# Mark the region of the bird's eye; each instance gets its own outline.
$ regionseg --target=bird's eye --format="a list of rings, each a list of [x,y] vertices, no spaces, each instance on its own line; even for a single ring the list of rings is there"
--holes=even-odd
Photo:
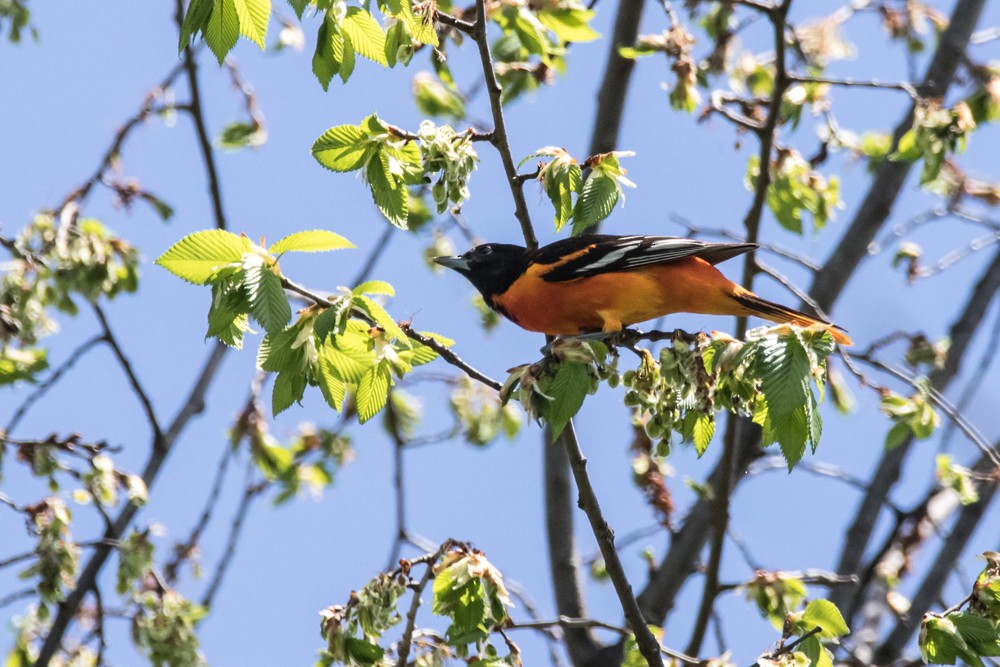
[[[481,255],[489,255],[493,253],[493,248],[489,245],[484,245],[477,248],[477,253]]]

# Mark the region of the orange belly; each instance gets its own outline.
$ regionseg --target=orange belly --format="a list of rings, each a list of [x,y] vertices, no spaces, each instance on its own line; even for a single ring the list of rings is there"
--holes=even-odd
[[[727,279],[713,266],[699,258],[688,258],[668,264],[598,275],[562,282],[545,282],[541,277],[548,267],[536,265],[529,269],[529,274],[515,283],[504,293],[495,298],[495,302],[523,329],[554,335],[570,335],[592,331],[615,332],[626,326],[656,318],[670,313],[685,312],[709,314],[737,314],[743,309],[731,296],[738,287]]]

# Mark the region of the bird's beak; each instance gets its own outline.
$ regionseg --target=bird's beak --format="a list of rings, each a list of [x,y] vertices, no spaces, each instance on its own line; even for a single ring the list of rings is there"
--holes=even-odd
[[[460,271],[469,271],[469,264],[468,260],[460,256],[442,256],[440,257],[436,257],[432,260],[437,264]]]

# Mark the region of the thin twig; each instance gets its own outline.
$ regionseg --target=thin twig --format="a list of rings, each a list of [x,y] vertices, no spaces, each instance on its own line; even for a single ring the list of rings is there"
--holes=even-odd
[[[450,548],[450,544],[445,543],[425,565],[425,571],[420,580],[412,589],[413,595],[409,609],[406,615],[406,625],[400,640],[397,655],[397,665],[407,665],[411,644],[416,622],[416,618],[421,602],[420,596],[434,575],[434,565],[445,551]]]
[[[248,461],[247,466],[245,488],[239,505],[234,515],[227,540],[225,549],[211,580],[201,600],[201,607],[210,608],[218,591],[233,560],[244,523],[249,511],[252,501],[261,494],[266,487],[267,483],[250,483],[256,466],[252,461]]]
[[[92,307],[103,331],[103,338],[111,348],[115,356],[127,377],[134,393],[140,402],[146,415],[147,420],[153,433],[153,447],[158,448],[162,447],[163,434],[149,395],[142,386],[122,348],[114,335],[103,310],[100,305],[93,303]]]
[[[841,87],[847,87],[868,88],[901,91],[906,92],[915,102],[923,99],[913,84],[906,82],[888,83],[875,80],[856,80],[848,78],[812,77],[790,73],[788,75],[789,80],[800,83],[807,83],[826,84]]]

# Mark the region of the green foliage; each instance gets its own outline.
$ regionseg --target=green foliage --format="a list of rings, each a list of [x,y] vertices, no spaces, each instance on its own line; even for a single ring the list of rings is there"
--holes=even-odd
[[[717,410],[726,410],[750,417],[763,428],[762,438],[765,445],[777,442],[790,468],[801,459],[807,444],[815,450],[821,434],[821,419],[812,386],[822,389],[825,383],[825,359],[833,350],[832,337],[826,332],[782,326],[758,329],[749,332],[746,343],[722,336],[714,338],[700,337],[695,346],[679,341],[661,350],[658,363],[646,352],[639,367],[622,375],[622,382],[628,388],[624,404],[634,408],[650,437],[659,441],[661,454],[669,451],[671,436],[676,432],[684,442],[694,442],[700,455],[704,452],[714,431],[710,426]]]
[[[515,403],[509,402],[502,404],[495,392],[463,375],[458,381],[451,394],[449,403],[453,414],[461,428],[463,436],[467,442],[476,445],[487,445],[494,441],[502,434],[508,439],[513,439],[520,431],[523,420],[522,412]]]
[[[944,616],[929,614],[922,621],[919,638],[921,654],[924,662],[932,664],[955,664],[959,660],[974,667],[985,667],[981,656],[1000,656],[1000,638],[996,625],[996,621],[969,613],[953,612]]]
[[[781,152],[776,162],[771,165],[771,179],[767,192],[767,204],[781,226],[790,231],[801,235],[803,231],[803,213],[811,214],[814,231],[821,231],[828,221],[833,219],[836,209],[842,207],[839,192],[839,179],[835,176],[827,179],[813,169],[807,161],[796,151],[789,149]],[[753,156],[749,159],[746,186],[751,192],[755,189],[760,173],[759,157]]]
[[[955,463],[950,455],[940,453],[936,458],[936,477],[942,487],[949,488],[956,492],[962,505],[971,505],[979,501],[979,494],[971,470]]]
[[[322,633],[327,643],[326,649],[321,655],[321,664],[339,663],[359,667],[379,664],[385,651],[377,643],[384,633],[402,620],[397,607],[399,600],[406,592],[406,577],[381,572],[360,590],[353,594],[348,604],[332,606],[320,612]]]
[[[923,161],[920,183],[926,186],[938,178],[947,157],[963,151],[970,133],[977,125],[972,108],[965,102],[961,102],[951,109],[943,108],[939,102],[928,102],[917,106],[914,115],[913,128],[902,136],[896,150],[888,159],[914,162],[919,159]]]
[[[140,591],[143,585],[143,580],[153,567],[154,546],[149,539],[149,531],[138,531],[133,529],[126,539],[121,541],[118,547],[118,555],[119,563],[116,581],[116,592],[122,596],[130,591]]]
[[[762,616],[768,619],[776,630],[782,630],[789,614],[798,609],[807,596],[807,590],[805,585],[799,578],[787,575],[781,572],[772,572],[758,571],[754,580],[744,586],[747,598],[755,602]]]
[[[376,205],[389,222],[402,229],[406,229],[408,222],[408,191],[406,186],[420,184],[422,174],[422,163],[420,150],[411,139],[401,135],[399,131],[383,122],[374,114],[367,118],[358,126],[339,126],[329,129],[313,143],[312,154],[322,166],[336,172],[360,171],[368,184]]]
[[[554,222],[556,231],[560,230],[571,220],[574,210],[573,195],[579,195],[583,186],[582,171],[576,160],[563,148],[548,146],[536,151],[520,162],[520,167],[534,157],[548,157],[553,159],[540,165],[538,178],[544,191],[551,201],[555,210],[555,218]]]
[[[255,42],[263,51],[271,12],[271,0],[191,0],[180,31],[179,50],[183,50],[200,34],[215,55],[220,66],[241,36]]]
[[[940,417],[934,409],[930,397],[931,387],[925,379],[920,383],[918,393],[908,398],[889,392],[884,395],[880,402],[880,410],[888,416],[894,423],[886,436],[885,447],[890,450],[900,445],[909,437],[925,439],[931,436],[940,424]]]
[[[75,205],[68,204],[59,222],[49,215],[39,215],[17,235],[10,246],[11,260],[5,263],[3,276],[0,280],[0,386],[21,380],[34,381],[47,367],[47,351],[37,345],[39,340],[57,331],[57,324],[50,310],[55,309],[71,315],[78,313],[77,296],[95,304],[102,298],[112,299],[121,294],[135,291],[138,284],[139,253],[137,249],[115,235],[97,220],[75,217]]]
[[[609,216],[620,199],[624,201],[622,186],[635,187],[635,184],[625,177],[626,171],[620,164],[619,158],[635,155],[630,151],[617,151],[590,157],[583,164],[592,170],[583,184],[573,212],[573,231],[574,235],[583,233]]]
[[[468,182],[479,161],[469,133],[456,133],[449,125],[437,126],[426,120],[421,122],[418,134],[424,178],[429,182],[437,175],[430,188],[438,213],[443,213],[451,204],[454,211],[458,212],[463,202],[471,196],[468,187]]]
[[[676,85],[670,90],[669,99],[672,108],[690,113],[696,110],[702,99],[698,87],[698,71],[691,54],[695,39],[680,22],[658,35],[640,35],[633,46],[618,46],[619,53],[623,58],[636,59],[660,53],[664,54],[672,63],[671,69],[677,76]]]
[[[433,613],[448,617],[451,623],[445,634],[447,642],[456,648],[459,656],[464,657],[469,655],[468,644],[474,644],[479,658],[484,659],[482,644],[492,632],[503,626],[507,619],[507,609],[511,604],[501,573],[491,564],[481,552],[460,548],[447,552],[437,567],[433,587]]]
[[[432,361],[437,355],[431,348],[411,344],[406,334],[371,294],[393,295],[393,288],[383,281],[370,281],[332,297],[300,311],[294,323],[285,290],[290,284],[280,271],[277,255],[292,252],[321,252],[354,246],[349,241],[331,231],[315,230],[291,234],[266,249],[229,232],[211,230],[189,234],[165,252],[156,262],[187,282],[212,285],[213,296],[209,312],[208,334],[233,347],[242,347],[243,334],[248,331],[249,314],[267,331],[256,354],[260,369],[277,374],[272,391],[272,411],[275,416],[303,398],[308,385],[318,385],[327,404],[341,412],[349,391],[354,392],[359,420],[365,423],[385,406],[394,375],[401,377],[415,366]],[[271,475],[276,478],[293,468],[288,455],[264,447]],[[311,471],[321,481],[330,476],[322,470]],[[427,333],[444,346],[452,341]]]
[[[441,116],[459,120],[463,119],[466,113],[464,96],[452,85],[447,85],[438,78],[428,72],[420,72],[413,78],[413,95],[418,111],[427,116]]]
[[[514,394],[532,419],[544,420],[551,428],[553,438],[558,436],[581,406],[586,395],[596,393],[600,379],[611,373],[604,361],[608,354],[608,347],[600,342],[569,338],[554,340],[549,355],[537,363],[524,365],[514,368],[499,393],[504,405]]]
[[[32,506],[31,528],[37,536],[34,563],[18,575],[22,579],[37,578],[36,588],[40,599],[40,614],[47,616],[48,610],[45,603],[58,603],[65,599],[66,593],[74,587],[76,573],[78,569],[79,549],[73,542],[70,532],[71,514],[64,501],[54,495]]]
[[[37,31],[30,24],[30,11],[27,6],[27,0],[0,0],[0,33],[3,33],[6,23],[7,37],[11,43],[16,44],[20,42],[22,33],[25,29],[29,30],[33,38],[37,40],[38,36]]]
[[[168,589],[160,591],[147,591],[135,597],[139,607],[133,622],[133,638],[137,645],[148,652],[148,658],[154,667],[196,667],[206,664],[200,650],[200,644],[195,631],[196,624],[207,613],[206,609],[186,599],[177,591]]]

